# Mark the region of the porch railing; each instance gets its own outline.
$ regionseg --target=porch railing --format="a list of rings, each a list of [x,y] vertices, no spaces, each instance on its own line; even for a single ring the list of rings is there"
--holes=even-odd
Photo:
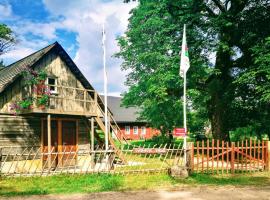
[[[43,88],[38,88],[35,90],[30,88],[30,95],[35,99],[34,104],[32,108],[29,112],[40,112],[44,113],[45,112],[59,114],[87,115],[97,115],[99,111],[98,110],[97,95],[96,91],[87,89],[70,87],[66,86],[56,85],[44,85]],[[49,99],[47,105],[38,105],[38,101],[42,98],[42,93],[45,92],[41,90],[49,90]]]

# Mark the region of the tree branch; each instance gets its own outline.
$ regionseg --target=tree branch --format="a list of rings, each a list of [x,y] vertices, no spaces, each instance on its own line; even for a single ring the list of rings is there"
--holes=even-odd
[[[208,13],[211,17],[216,17],[217,16],[211,8],[210,8],[206,5],[205,4],[205,8]]]
[[[212,0],[215,4],[220,10],[220,11],[225,12],[226,12],[226,9],[222,3],[218,0]]]

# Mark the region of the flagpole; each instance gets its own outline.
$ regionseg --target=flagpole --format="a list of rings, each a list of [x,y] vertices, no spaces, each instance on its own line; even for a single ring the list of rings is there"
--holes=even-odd
[[[102,33],[103,37],[102,39],[103,43],[103,67],[104,83],[104,92],[105,114],[105,150],[107,151],[109,150],[108,137],[108,114],[107,97],[107,79],[106,62],[106,56],[105,39],[105,26],[103,23],[103,29]]]
[[[183,113],[184,117],[183,115],[184,123],[185,134],[184,139],[184,163],[186,167],[187,164],[187,135],[186,137],[187,132],[187,128],[186,113],[186,73],[184,73],[184,88],[183,103]]]
[[[184,83],[183,88],[184,92],[183,97],[183,123],[185,131],[184,142],[183,146],[184,150],[184,164],[186,167],[187,163],[187,124],[186,107],[186,103],[187,105],[186,98],[186,74],[189,67],[190,67],[188,55],[188,51],[186,41],[186,25],[184,24],[183,34],[182,47],[181,53],[180,70],[180,76],[184,78]]]

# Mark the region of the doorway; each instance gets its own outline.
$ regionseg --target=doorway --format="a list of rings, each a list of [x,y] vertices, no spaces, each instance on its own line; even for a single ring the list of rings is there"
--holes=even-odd
[[[43,166],[48,167],[50,162],[50,166],[54,168],[59,167],[63,167],[76,165],[77,158],[78,136],[78,120],[74,119],[56,119],[52,118],[51,121],[51,148],[50,152],[52,153],[50,158],[46,153],[49,153],[48,148],[48,138],[47,119],[42,119],[42,138],[41,136],[42,141],[41,143],[42,147],[43,157],[42,155]]]

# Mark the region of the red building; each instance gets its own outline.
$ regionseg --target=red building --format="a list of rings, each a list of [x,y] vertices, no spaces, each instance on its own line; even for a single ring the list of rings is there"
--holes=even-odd
[[[158,135],[159,131],[158,130],[151,127],[147,122],[138,120],[139,115],[138,114],[139,109],[134,107],[124,108],[126,107],[121,106],[121,97],[108,96],[108,106],[111,111],[113,114],[114,118],[116,121],[121,130],[121,133],[117,133],[120,137],[122,133],[126,139],[136,140],[141,139],[149,139],[153,137],[154,135]]]

